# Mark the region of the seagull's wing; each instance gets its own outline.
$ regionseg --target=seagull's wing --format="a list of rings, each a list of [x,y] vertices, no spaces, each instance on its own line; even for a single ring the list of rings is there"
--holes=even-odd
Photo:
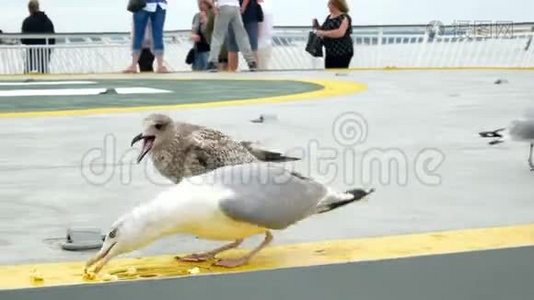
[[[242,141],[239,143],[257,159],[261,161],[268,162],[284,162],[300,160],[301,159],[283,155],[282,153],[270,151],[258,148],[254,146],[252,142],[246,141]]]
[[[195,154],[201,162],[205,163],[209,168],[214,169],[222,166],[252,162],[256,160],[244,147],[221,132],[207,128],[202,128],[195,131],[189,136]]]
[[[271,229],[283,229],[315,213],[317,205],[327,195],[328,191],[326,187],[312,180],[288,171],[281,167],[262,163],[256,163],[218,169],[218,176],[224,176],[218,181],[223,183],[224,187],[233,191],[232,195],[220,200],[219,204],[221,209],[226,215],[235,220],[252,224]]]

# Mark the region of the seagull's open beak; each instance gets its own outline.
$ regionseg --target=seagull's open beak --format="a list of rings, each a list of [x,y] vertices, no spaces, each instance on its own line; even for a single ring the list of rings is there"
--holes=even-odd
[[[144,136],[142,133],[133,138],[131,145],[132,146],[141,140],[143,140],[143,145],[142,150],[137,159],[137,163],[139,164],[146,155],[152,148],[155,140],[155,136]]]
[[[131,147],[138,142],[143,139],[143,135],[141,132],[140,134],[134,137],[131,142]]]
[[[88,260],[85,267],[85,271],[87,272],[90,267],[94,265],[96,265],[93,272],[97,273],[101,270],[110,259],[114,256],[112,252],[113,248],[117,245],[117,241],[108,247],[104,248],[106,246],[103,246],[101,250],[93,257]]]

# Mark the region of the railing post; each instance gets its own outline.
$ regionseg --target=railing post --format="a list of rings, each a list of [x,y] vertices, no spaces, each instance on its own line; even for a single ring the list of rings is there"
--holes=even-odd
[[[383,28],[380,28],[378,32],[377,51],[376,50],[375,62],[373,67],[378,68],[383,68],[387,67],[383,64],[382,58],[383,44],[383,39],[384,35]]]

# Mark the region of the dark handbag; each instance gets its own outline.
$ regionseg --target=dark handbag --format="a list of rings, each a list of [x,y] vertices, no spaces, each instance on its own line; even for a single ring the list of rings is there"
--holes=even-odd
[[[195,45],[189,51],[187,55],[185,60],[186,64],[190,65],[194,63],[195,59],[196,47],[196,42]],[[201,29],[201,25],[199,20],[199,24],[197,30],[196,28],[196,33],[199,34],[200,34]],[[200,16],[199,17],[200,19]]]
[[[186,61],[185,59],[186,64],[190,65],[193,64],[193,63],[195,59],[195,48],[191,48],[193,49],[190,49],[186,57]]]
[[[312,31],[310,31],[308,37],[307,45],[306,46],[305,50],[313,56],[316,57],[322,57],[323,55],[323,40]]]
[[[146,7],[146,0],[130,0],[128,1],[127,10],[134,13]]]
[[[257,7],[257,14],[256,16],[257,22],[261,22],[260,23],[264,21],[264,13],[261,5],[258,2]]]

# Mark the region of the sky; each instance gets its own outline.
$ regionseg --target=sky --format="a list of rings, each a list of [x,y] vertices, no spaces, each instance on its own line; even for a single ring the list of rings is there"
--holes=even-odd
[[[427,24],[431,21],[438,20],[446,24],[451,24],[456,21],[463,21],[475,22],[480,21],[501,22],[505,21],[522,22],[534,21],[534,0],[454,0],[440,1],[418,0],[349,0],[354,25],[418,24]],[[41,0],[41,7],[54,22],[57,32],[100,32],[129,31],[131,15],[125,8],[128,0]],[[294,25],[309,25],[314,17],[322,20],[327,16],[326,0],[265,0],[272,9],[275,25],[281,26]],[[27,0],[0,0],[0,29],[6,32],[20,32],[21,21],[27,16]],[[196,0],[168,0],[169,6],[165,30],[185,29],[190,27],[191,20],[196,8]]]

